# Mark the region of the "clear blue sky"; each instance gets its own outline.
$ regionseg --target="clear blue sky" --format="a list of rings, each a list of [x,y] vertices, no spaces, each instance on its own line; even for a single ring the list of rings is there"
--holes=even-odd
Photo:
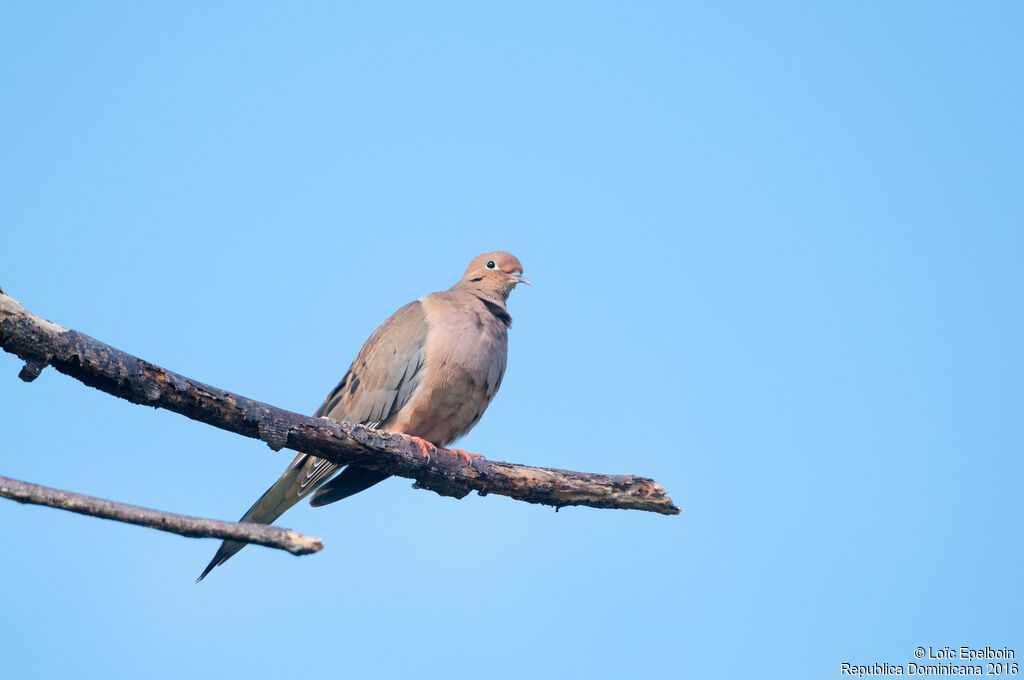
[[[657,478],[684,510],[680,517],[591,509],[551,510],[498,497],[445,499],[393,479],[349,501],[316,510],[301,504],[279,523],[326,540],[324,552],[307,558],[250,547],[198,586],[193,582],[217,544],[0,500],[0,642],[11,677],[166,678],[319,676],[400,678],[839,677],[841,661],[909,663],[915,645],[1007,645],[1024,656],[1022,549],[1024,157],[1024,14],[1019,3],[505,3],[186,3],[7,3],[0,12],[0,286],[39,314],[196,379],[298,411],[313,412],[374,327],[405,302],[454,283],[472,255],[498,248],[516,252],[536,286],[513,292],[509,367],[499,396],[462,446],[498,460]],[[14,357],[0,353],[0,474],[170,511],[233,520],[273,481],[292,455],[176,416],[115,400],[51,370],[25,385]]]

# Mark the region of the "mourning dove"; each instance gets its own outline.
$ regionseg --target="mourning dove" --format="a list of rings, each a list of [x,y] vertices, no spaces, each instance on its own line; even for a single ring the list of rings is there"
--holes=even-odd
[[[533,284],[523,276],[520,260],[506,251],[493,251],[474,258],[460,280],[447,291],[432,293],[400,308],[371,334],[342,379],[314,415],[353,422],[384,431],[403,433],[444,448],[469,431],[479,420],[501,384],[507,357],[507,330],[512,321],[505,304],[512,289],[519,283]],[[367,489],[388,475],[350,464],[334,477],[341,465],[300,452],[281,476],[242,517],[240,521],[269,524],[311,492],[313,506],[326,505]],[[246,543],[225,540],[197,581],[242,549]]]

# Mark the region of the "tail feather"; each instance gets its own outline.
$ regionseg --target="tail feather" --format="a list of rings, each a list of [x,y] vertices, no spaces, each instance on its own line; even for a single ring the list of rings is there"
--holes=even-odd
[[[263,524],[270,524],[330,477],[323,468],[324,461],[320,460],[321,465],[318,471],[319,480],[313,484],[308,483],[308,470],[317,459],[305,454],[299,454],[278,480],[267,490],[239,520],[241,522],[251,522]],[[221,565],[247,545],[247,543],[239,541],[225,540],[213,558],[195,582],[202,581],[215,567]]]
[[[318,489],[314,494],[310,502],[312,506],[317,507],[329,504],[343,499],[360,492],[391,476],[386,473],[381,473],[376,471],[349,465],[339,474]]]

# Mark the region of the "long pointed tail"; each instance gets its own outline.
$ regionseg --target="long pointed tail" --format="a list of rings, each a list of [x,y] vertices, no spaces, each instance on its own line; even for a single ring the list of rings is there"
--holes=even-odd
[[[320,486],[337,470],[338,466],[328,461],[299,453],[282,475],[254,504],[238,521],[270,524],[305,496]],[[211,561],[198,578],[196,582],[202,581],[215,567],[221,565],[247,545],[243,542],[226,540],[221,545]]]

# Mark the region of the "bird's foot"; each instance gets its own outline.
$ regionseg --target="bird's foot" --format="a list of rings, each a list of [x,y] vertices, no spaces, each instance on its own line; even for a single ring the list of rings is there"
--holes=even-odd
[[[448,450],[463,459],[470,463],[474,459],[480,459],[484,457],[480,454],[470,453],[464,450],[460,449],[453,448]]]
[[[399,433],[401,437],[416,445],[425,459],[429,461],[431,452],[436,451],[436,447],[431,442],[415,436]]]

